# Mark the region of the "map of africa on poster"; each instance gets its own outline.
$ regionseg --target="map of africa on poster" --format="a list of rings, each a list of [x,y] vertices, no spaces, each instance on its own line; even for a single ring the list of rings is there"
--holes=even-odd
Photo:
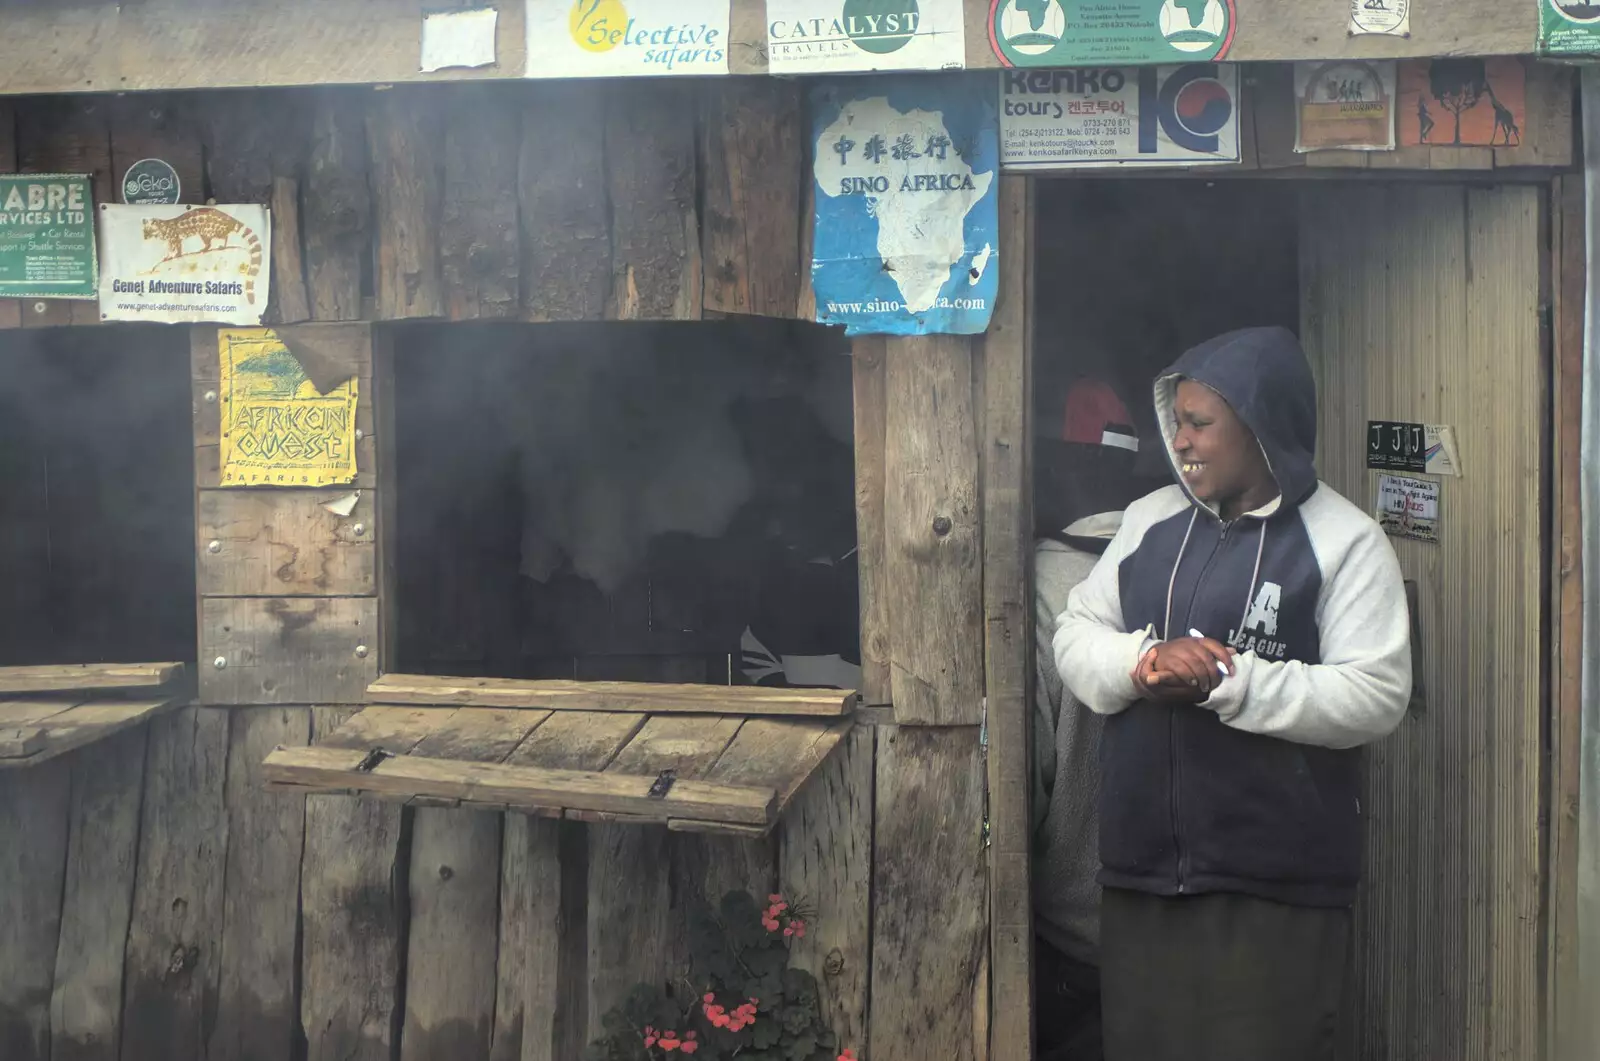
[[[815,201],[815,231],[812,272],[819,323],[845,325],[846,334],[976,334],[987,328],[998,284],[998,126],[992,76],[891,77],[834,82],[813,90]]]

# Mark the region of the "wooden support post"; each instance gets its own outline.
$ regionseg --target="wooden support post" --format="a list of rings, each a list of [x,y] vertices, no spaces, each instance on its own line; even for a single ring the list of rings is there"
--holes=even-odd
[[[799,298],[799,263],[781,251],[797,246],[801,219],[801,186],[810,176],[801,172],[806,113],[799,84],[763,79],[752,82],[708,81],[702,95],[700,171],[703,183],[703,218],[701,228],[705,310],[792,318]]]
[[[361,319],[363,262],[370,250],[371,196],[368,184],[368,155],[361,100],[353,90],[320,90],[312,100],[311,142],[302,194],[306,268],[313,319],[320,321],[348,321]]]
[[[223,885],[228,833],[224,786],[229,739],[229,714],[215,708],[183,708],[151,722],[137,874],[126,956],[121,1058],[160,1058],[164,1061],[203,1061],[218,1001],[223,915]]]
[[[1030,179],[1014,175],[1000,178],[1000,292],[988,330],[982,338],[985,404],[983,450],[983,557],[985,680],[989,745],[986,759],[990,832],[990,953],[994,1003],[989,1061],[1029,1061],[1033,1057],[1030,782],[1034,615],[1029,574],[1032,560],[1031,399],[1030,315],[1032,310]]]
[[[885,339],[879,335],[854,339],[852,351],[853,368],[855,468],[862,687],[865,704],[880,705],[891,703],[889,595],[886,533],[884,520],[887,398],[885,388]]]
[[[872,968],[870,1034],[872,1061],[977,1061],[987,1056],[987,909],[984,865],[984,771],[978,726],[929,727],[904,725],[878,728],[872,892]]]
[[[272,288],[270,309],[275,308],[271,316],[273,323],[290,324],[305,321],[311,318],[301,244],[301,229],[299,213],[299,180],[293,177],[274,176],[270,197],[271,225],[271,260]]]
[[[529,321],[599,320],[604,316],[611,292],[611,220],[606,195],[604,135],[606,120],[606,93],[603,84],[590,82],[548,82],[534,86],[523,108],[518,182],[522,244],[522,316]]]
[[[702,276],[697,208],[695,122],[693,101],[688,86],[623,79],[611,84],[605,124],[605,166],[612,212],[612,274],[610,318],[622,320],[680,320],[700,318]]]
[[[12,99],[0,101],[0,173],[14,173],[19,171],[16,139],[17,129],[16,104]],[[23,301],[10,298],[0,298],[0,330],[21,327]]]
[[[410,873],[410,910],[406,1002],[401,1044],[401,1061],[446,1061],[485,1057],[489,1050],[496,995],[496,952],[488,943],[498,935],[497,897],[500,887],[501,815],[472,810],[421,807],[414,812]]]
[[[207,1061],[250,1061],[291,1056],[299,1026],[296,949],[305,819],[305,795],[264,790],[261,774],[262,761],[277,746],[304,746],[311,738],[310,708],[292,707],[240,711],[232,718],[226,786],[228,855],[222,920],[220,990]]]
[[[50,1002],[62,908],[62,887],[66,862],[69,803],[69,769],[64,759],[30,769],[0,772],[0,866],[0,1055],[11,1061],[48,1061],[51,1051]]]
[[[375,276],[376,318],[380,320],[438,317],[445,313],[439,249],[439,224],[442,195],[443,166],[437,147],[442,139],[436,92],[396,88],[372,93],[368,105],[367,124],[371,182],[375,203]]]
[[[668,833],[659,825],[600,823],[589,826],[589,868],[587,923],[588,1026],[584,1042],[590,1042],[604,1034],[603,1019],[608,1011],[621,1004],[636,983],[663,981],[668,965],[670,891],[668,867]]]
[[[932,335],[886,341],[885,558],[891,658],[891,689],[897,722],[935,725],[979,724],[983,698],[981,545],[972,341],[964,336]]]
[[[446,96],[447,114],[444,137],[444,182],[440,249],[447,316],[453,320],[516,318],[519,312],[520,241],[518,227],[509,223],[509,213],[517,199],[520,117],[515,96],[502,85],[459,85]]]
[[[133,899],[140,834],[140,816],[148,727],[141,725],[77,752],[69,762],[73,777],[62,917],[51,1001],[51,1056],[54,1061],[117,1061],[123,1017],[124,961]]]
[[[305,845],[301,881],[301,923],[303,934],[301,1021],[307,1040],[306,1061],[393,1061],[396,1040],[406,865],[402,843],[402,808],[400,804],[336,796],[306,796]],[[354,712],[332,708],[314,708],[314,737],[324,737]]]
[[[63,97],[32,101],[17,111],[17,149],[20,172],[91,174],[94,203],[113,202],[112,165],[107,100],[95,97]],[[25,300],[22,317],[24,326],[84,325],[100,323],[98,304],[96,300]]]
[[[823,1016],[840,1037],[840,1047],[854,1047],[857,1056],[868,1057],[868,992],[870,973],[875,744],[878,727],[858,724],[841,747],[798,794],[782,821],[780,859],[783,894],[804,899],[817,914],[805,937],[791,944],[791,964],[812,973],[820,987]]]
[[[554,1061],[581,1054],[582,1044],[557,1044],[557,1033],[565,1007],[572,1005],[582,986],[582,967],[566,968],[563,962],[562,936],[570,927],[562,916],[568,888],[562,872],[562,821],[510,812],[504,816],[500,887],[495,1018],[489,1061]],[[581,876],[575,890],[581,893],[583,884]]]

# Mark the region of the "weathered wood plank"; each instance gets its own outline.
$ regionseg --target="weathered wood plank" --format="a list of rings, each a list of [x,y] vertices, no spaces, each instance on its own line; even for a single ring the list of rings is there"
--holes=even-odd
[[[510,214],[517,197],[521,114],[506,86],[463,84],[447,95],[448,119],[445,128],[442,220],[440,244],[446,313],[451,320],[512,318],[519,314],[520,237]]]
[[[605,119],[605,170],[611,208],[612,282],[607,317],[622,320],[700,320],[702,275],[697,211],[695,113],[690,86],[620,79],[610,84]]]
[[[16,103],[8,99],[0,99],[0,173],[14,173],[19,171],[16,137],[17,131]],[[22,323],[23,304],[21,300],[10,298],[0,298],[0,330],[20,327]]]
[[[0,694],[60,692],[118,689],[144,689],[161,687],[177,682],[185,670],[182,663],[165,662],[161,663],[97,663],[19,666],[0,668]]]
[[[312,316],[305,276],[305,264],[301,241],[300,198],[300,183],[295,177],[275,176],[272,181],[270,198],[272,298],[276,311],[268,318],[278,323],[291,324],[309,320]]]
[[[1520,142],[1514,147],[1497,147],[1493,149],[1495,167],[1520,166],[1570,166],[1574,158],[1575,132],[1573,105],[1575,92],[1573,67],[1563,64],[1545,63],[1525,58],[1525,127],[1520,130]]]
[[[401,1061],[446,1061],[485,1057],[489,1051],[496,993],[497,898],[500,886],[500,849],[502,816],[477,811],[423,808],[414,812],[409,888],[411,917],[407,950],[405,1010],[400,1053]]]
[[[960,1061],[975,1061],[987,1053],[974,1034],[988,1023],[976,1012],[988,990],[981,973],[988,946],[983,826],[984,770],[977,726],[941,728],[901,726],[878,730],[872,896],[872,966],[870,1034],[873,1061],[918,1061],[935,1056]]]
[[[984,669],[989,744],[986,758],[990,831],[989,862],[989,945],[994,1007],[989,1055],[992,1061],[1030,1061],[1033,1056],[1031,874],[1032,820],[1029,811],[1031,748],[1030,680],[1033,673],[1033,611],[1029,574],[1033,539],[1031,453],[1032,374],[1030,332],[1032,308],[1030,184],[1023,176],[1000,178],[1000,291],[988,331],[984,334],[983,547]]]
[[[377,601],[373,598],[274,597],[270,598],[204,598],[200,604],[201,699],[211,704],[329,704],[362,702],[366,686],[376,677]]]
[[[639,714],[584,712],[557,712],[528,736],[505,760],[507,765],[512,765],[599,772],[604,770],[644,724],[646,716]]]
[[[606,769],[607,774],[653,775],[671,769],[681,778],[701,778],[707,775],[743,725],[742,719],[701,716],[680,717],[653,715]]]
[[[51,998],[62,913],[62,892],[66,863],[70,801],[70,776],[66,763],[53,763],[36,770],[0,775],[0,1056],[10,1061],[47,1061],[51,1055]]]
[[[140,816],[148,729],[139,727],[85,750],[71,761],[72,787],[62,918],[51,999],[51,1061],[116,1061],[122,1021],[125,948],[128,938],[140,835]]]
[[[300,886],[303,936],[301,1019],[307,1042],[306,1061],[392,1061],[396,1030],[404,898],[405,863],[402,852],[402,808],[396,804],[328,795],[306,796],[305,843]],[[324,739],[347,718],[349,711],[321,707],[312,709],[316,739]]]
[[[214,708],[185,708],[152,722],[149,734],[138,865],[126,955],[121,1058],[159,1058],[163,1061],[204,1061],[218,999],[224,870],[228,839],[224,787],[229,736],[229,714]]]
[[[981,546],[976,429],[971,340],[963,336],[933,335],[888,340],[886,364],[885,531],[892,698],[898,722],[944,725],[974,724],[980,721],[983,690]]]
[[[809,721],[769,719],[746,720],[711,768],[703,774],[706,780],[730,784],[772,785],[778,793],[778,811],[780,815],[802,786],[834,751],[854,725],[849,718],[824,729]]]
[[[178,706],[179,701],[173,697],[150,700],[118,700],[90,702],[72,707],[38,723],[17,727],[6,725],[0,728],[0,768],[32,769],[40,763],[66,754],[147,721]]]
[[[91,174],[93,199],[96,204],[113,201],[112,159],[106,99],[88,97],[78,98],[62,97],[34,101],[17,111],[17,158],[19,171],[29,173]],[[22,325],[42,326],[98,324],[100,319],[97,300],[27,300],[23,302]]]
[[[375,207],[375,313],[380,321],[441,316],[445,311],[438,240],[443,175],[440,154],[435,148],[443,140],[435,93],[395,88],[374,93],[368,101],[367,128],[371,178]]]
[[[621,1003],[636,983],[661,983],[667,975],[671,900],[668,835],[663,825],[597,824],[588,827],[589,872],[586,933],[588,982],[586,1044],[604,1033],[603,1017]]]
[[[743,686],[679,685],[661,683],[597,682],[447,677],[426,675],[388,674],[369,685],[368,696],[373,702],[611,712],[638,711],[657,713],[679,712],[706,714],[837,716],[849,711],[855,695],[830,690],[784,689]]]
[[[378,795],[409,797],[418,795],[524,808],[562,808],[646,815],[661,821],[670,816],[716,819],[763,826],[771,821],[775,795],[772,789],[678,779],[663,799],[648,795],[656,775],[590,772],[428,759],[407,755],[389,756],[367,768],[367,753],[357,750],[314,747],[276,750],[267,758],[265,778],[270,784],[319,791],[357,790]]]
[[[215,1024],[209,1043],[208,1061],[247,1061],[291,1057],[299,1027],[297,985],[296,938],[305,829],[305,797],[300,794],[262,791],[261,763],[274,746],[305,746],[311,735],[310,708],[292,707],[239,712],[232,719],[226,787],[228,851],[221,939],[221,977]]]
[[[411,754],[431,758],[494,762],[502,762],[535,729],[550,717],[550,711],[515,709],[463,708],[453,713],[447,724],[426,737],[416,745]]]
[[[887,399],[885,389],[885,339],[879,335],[854,339],[852,349],[854,403],[855,483],[862,676],[862,696],[866,704],[888,704],[891,698],[888,567],[885,525]]]
[[[576,927],[563,917],[563,906],[571,900],[565,895],[560,847],[563,822],[510,812],[504,816],[501,862],[495,1018],[489,1061],[554,1061],[577,1054],[558,1049],[557,1026],[562,1014],[582,995],[583,969],[563,967],[562,934]]]
[[[305,261],[313,318],[320,321],[350,321],[360,319],[362,260],[370,248],[371,196],[367,180],[368,156],[361,96],[350,90],[321,90],[312,98],[311,140],[302,192]]]
[[[606,93],[602,83],[549,81],[536,85],[523,109],[518,181],[522,246],[522,302],[524,319],[535,321],[601,320],[610,297],[612,268],[611,223],[605,176],[604,130],[606,122]]]
[[[853,1047],[858,1056],[868,1056],[868,994],[870,978],[870,928],[872,893],[873,784],[876,728],[858,726],[797,796],[784,817],[780,833],[781,892],[815,911],[805,937],[791,944],[791,964],[812,973],[820,986],[823,1014],[840,1038],[840,1047]]]
[[[342,516],[327,507],[352,493],[348,487],[312,490],[199,490],[197,502],[197,572],[199,593],[206,596],[367,596],[376,593],[376,506],[370,491],[361,494],[350,514]]]
[[[455,713],[452,709],[374,706],[363,709],[318,740],[318,747],[363,751],[378,749],[394,754],[408,754],[423,740],[448,723]]]
[[[801,216],[801,185],[810,175],[802,170],[805,113],[799,83],[763,79],[756,81],[708,81],[702,92],[701,138],[702,210],[701,232],[705,309],[720,312],[792,318],[799,296],[799,261],[781,251],[798,245]]]

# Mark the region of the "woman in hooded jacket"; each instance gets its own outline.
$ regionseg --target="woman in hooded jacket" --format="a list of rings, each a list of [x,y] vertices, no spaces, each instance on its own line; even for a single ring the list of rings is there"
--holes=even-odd
[[[1375,521],[1314,476],[1316,388],[1294,334],[1282,328],[1253,328],[1221,335],[1185,353],[1155,384],[1155,408],[1178,482],[1136,501],[1090,576],[1074,589],[1057,623],[1053,652],[1064,684],[1104,721],[1100,815],[1102,1014],[1107,1061],[1282,1061],[1333,1057],[1353,899],[1362,869],[1358,747],[1388,734],[1402,719],[1411,685],[1409,627],[1403,583],[1393,550]]]

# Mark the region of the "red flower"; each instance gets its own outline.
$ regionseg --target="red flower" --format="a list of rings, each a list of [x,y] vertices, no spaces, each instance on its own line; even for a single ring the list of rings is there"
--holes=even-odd
[[[655,1029],[651,1026],[646,1025],[644,1029],[644,1044],[647,1048],[655,1045],[658,1039]]]
[[[681,1047],[682,1052],[686,1054],[693,1054],[698,1050],[699,1044],[691,1039],[684,1041]]]
[[[796,938],[804,938],[806,930],[806,923],[802,920],[796,919],[791,921],[789,928],[793,933]]]
[[[853,1048],[845,1048],[838,1056],[837,1061],[858,1061]]]
[[[676,1050],[680,1047],[681,1041],[676,1037],[676,1033],[670,1030],[663,1033],[659,1043],[662,1049],[669,1052]]]
[[[782,894],[770,894],[768,897],[769,902],[774,904],[784,902]]]
[[[715,1003],[715,995],[711,992],[707,992],[703,997],[703,1001],[707,1003]]]

